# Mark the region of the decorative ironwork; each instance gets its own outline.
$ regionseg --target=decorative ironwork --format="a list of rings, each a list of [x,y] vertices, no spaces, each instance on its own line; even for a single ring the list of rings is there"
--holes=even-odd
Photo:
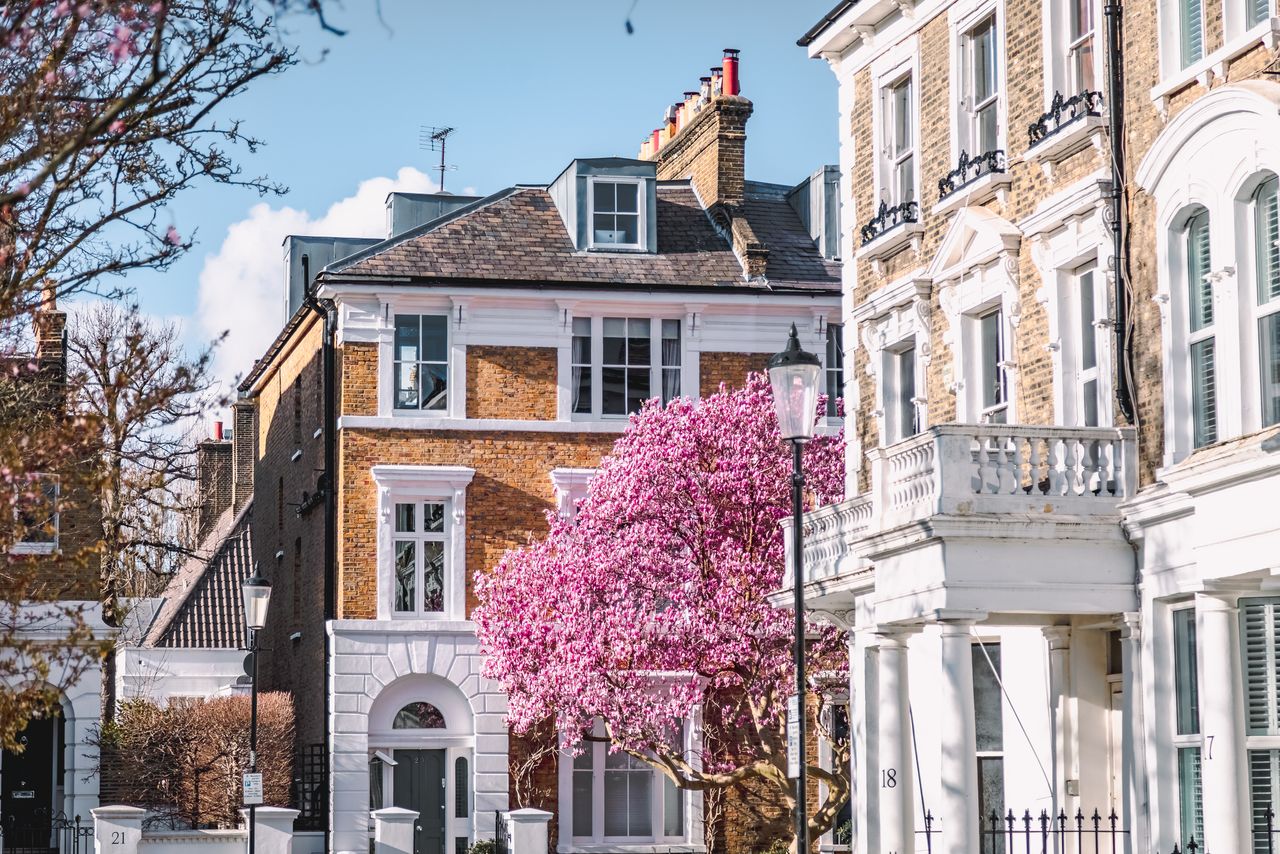
[[[1104,99],[1101,92],[1085,90],[1066,99],[1060,92],[1055,92],[1049,110],[1042,114],[1039,119],[1028,126],[1029,142],[1033,146],[1056,134],[1066,127],[1087,116],[1100,117],[1099,108]]]
[[[44,821],[37,819],[32,825],[17,825],[10,820],[0,824],[0,846],[6,854],[92,854],[94,847],[94,829],[92,823],[82,821],[80,815],[70,819],[61,811],[50,819],[46,811]]]
[[[495,811],[495,834],[494,838],[495,846],[495,854],[511,854],[510,836],[509,814],[502,811]]]
[[[943,200],[982,177],[995,173],[1004,173],[1006,169],[1005,152],[1001,149],[995,149],[971,158],[966,151],[962,150],[956,167],[938,182],[939,194],[939,201]]]
[[[327,826],[328,793],[327,788],[327,755],[324,743],[299,746],[294,763],[292,802],[294,808],[300,811],[294,823],[295,830],[306,831],[326,830]]]
[[[918,223],[918,204],[914,201],[909,201],[891,206],[882,201],[874,218],[860,228],[861,244],[866,245],[885,233],[906,223]]]

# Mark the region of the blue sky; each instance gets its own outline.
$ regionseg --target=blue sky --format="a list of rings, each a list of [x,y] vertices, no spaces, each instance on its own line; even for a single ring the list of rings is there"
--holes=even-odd
[[[661,111],[719,62],[723,47],[742,49],[742,93],[756,105],[748,130],[747,169],[750,178],[794,184],[820,164],[835,162],[838,142],[835,79],[824,62],[810,60],[794,41],[826,12],[832,0],[638,0],[630,16],[636,32],[628,36],[623,27],[633,0],[380,0],[381,22],[373,0],[348,0],[332,17],[349,35],[329,37],[304,20],[289,21],[291,36],[301,44],[301,63],[233,100],[223,114],[244,120],[249,131],[267,143],[257,154],[243,156],[245,172],[267,175],[291,188],[285,197],[261,199],[243,189],[201,187],[176,200],[169,213],[183,235],[197,232],[198,246],[166,274],[136,273],[127,280],[149,313],[188,318],[193,341],[230,327],[232,333],[220,370],[242,372],[280,324],[274,292],[283,286],[278,241],[288,231],[354,230],[353,221],[367,222],[366,234],[381,233],[380,197],[393,186],[421,190],[437,155],[418,148],[420,125],[450,125],[457,129],[449,142],[446,190],[492,192],[512,184],[550,181],[574,156],[636,155],[642,137],[660,122]]]

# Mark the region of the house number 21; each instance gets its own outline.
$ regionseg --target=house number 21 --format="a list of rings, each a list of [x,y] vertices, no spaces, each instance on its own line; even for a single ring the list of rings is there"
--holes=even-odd
[[[896,775],[896,769],[892,768],[882,770],[882,788],[896,788],[897,784]]]
[[[111,836],[111,845],[123,845],[125,842],[125,833],[122,831],[112,831]]]

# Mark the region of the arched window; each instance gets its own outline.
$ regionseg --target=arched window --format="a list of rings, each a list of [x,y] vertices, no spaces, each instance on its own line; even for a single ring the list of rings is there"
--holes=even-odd
[[[426,702],[418,701],[406,705],[396,714],[392,725],[392,729],[442,729],[446,728],[445,720],[441,712],[433,705]]]
[[[1253,197],[1257,292],[1256,296],[1259,372],[1261,396],[1261,426],[1266,427],[1280,422],[1280,180],[1273,176],[1256,189]]]
[[[1208,211],[1202,210],[1191,217],[1185,228],[1189,334],[1188,338],[1190,359],[1193,436],[1193,447],[1201,447],[1216,442],[1218,432],[1217,411],[1216,363],[1214,324],[1213,285],[1211,279],[1210,224]]]

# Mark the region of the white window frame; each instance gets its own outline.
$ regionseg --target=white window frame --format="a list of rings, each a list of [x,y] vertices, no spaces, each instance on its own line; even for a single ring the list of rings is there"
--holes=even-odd
[[[474,475],[474,469],[457,466],[377,465],[370,469],[377,493],[377,615],[379,619],[431,621],[454,621],[466,619],[465,500],[466,489]],[[435,502],[444,504],[444,610],[440,612],[396,612],[395,607],[395,505],[407,502]]]
[[[823,321],[823,329],[824,347],[822,377],[822,390],[828,397],[828,411],[824,416],[829,424],[840,424],[844,420],[833,412],[832,401],[845,396],[845,387],[848,383],[850,364],[847,358],[847,354],[845,333],[846,329],[843,323],[838,322],[832,323]],[[832,368],[830,364],[832,337],[833,333],[841,358],[840,368]],[[841,381],[838,388],[832,388],[831,375],[838,371]],[[849,410],[846,400],[845,410],[847,415]]]
[[[378,387],[377,410],[379,416],[401,420],[419,426],[440,419],[466,419],[466,351],[469,335],[469,300],[466,296],[453,298],[414,294],[379,300],[375,305],[364,306],[354,300],[341,303],[339,343],[376,341],[378,345]],[[438,315],[447,317],[448,389],[446,408],[442,410],[400,409],[395,407],[395,318],[396,314]]]
[[[589,249],[600,251],[631,251],[644,250],[647,245],[647,204],[644,179],[618,176],[593,176],[588,178],[588,204],[586,228],[587,232],[587,245]],[[598,184],[628,184],[636,186],[637,196],[637,243],[616,243],[596,242],[594,235],[594,217],[596,209],[596,188]]]
[[[961,150],[973,158],[992,150],[1007,150],[1006,61],[1004,19],[1004,2],[987,1],[964,9],[965,3],[953,11],[950,22],[952,50],[951,94],[957,113],[952,132],[952,166],[956,166]],[[972,101],[975,80],[974,43],[972,36],[975,30],[990,19],[992,28],[995,69],[994,90],[983,105],[994,105],[996,113],[996,138],[992,149],[982,149],[977,141],[980,134],[977,107]]]
[[[1249,18],[1253,11],[1254,0],[1223,0],[1223,16],[1224,40],[1229,41],[1264,28],[1276,13],[1275,0],[1265,0],[1266,12],[1259,20],[1251,22]]]
[[[979,423],[1012,423],[1012,385],[1008,370],[1010,362],[1010,335],[1008,317],[1001,302],[989,302],[966,314],[965,325],[969,345],[967,349],[966,386],[972,386],[972,406]],[[997,338],[997,353],[994,367],[1001,394],[998,401],[990,405],[985,404],[984,373],[988,360],[984,345],[983,327],[987,318],[994,315],[998,317],[996,324]],[[1002,416],[998,422],[993,419],[998,414]]]
[[[569,373],[562,379],[562,385],[568,389],[568,404],[567,409],[573,421],[626,421],[631,413],[603,414],[603,334],[604,320],[608,318],[648,320],[650,324],[650,399],[662,396],[663,367],[662,362],[662,326],[664,321],[676,321],[680,326],[680,396],[696,395],[696,381],[690,377],[690,343],[684,315],[673,313],[650,314],[608,309],[594,313],[575,312],[570,317],[569,359],[565,364]],[[579,319],[591,319],[591,412],[573,412],[573,400],[572,321]]]
[[[450,409],[451,400],[455,393],[451,376],[449,355],[451,340],[449,314],[434,312],[399,312],[391,316],[392,338],[392,405],[396,412],[415,415],[440,416],[447,415]],[[398,378],[396,374],[396,366],[399,360],[395,351],[395,334],[397,318],[402,316],[407,317],[417,317],[419,321],[419,333],[421,337],[421,322],[423,317],[438,317],[444,321],[445,335],[445,359],[444,363],[446,377],[445,404],[442,408],[432,409],[399,407],[396,400],[398,393]],[[419,351],[419,357],[413,364],[440,365],[439,361],[422,359]],[[421,386],[419,382],[418,393],[421,394]]]
[[[1196,635],[1196,656],[1190,665],[1197,684],[1197,695],[1199,695],[1199,663],[1198,620],[1193,602],[1183,602],[1172,605],[1168,611],[1170,666],[1170,696],[1173,703],[1173,712],[1170,716],[1170,735],[1172,749],[1172,779],[1177,813],[1174,817],[1173,826],[1178,827],[1180,836],[1183,819],[1182,812],[1182,784],[1180,760],[1181,751],[1185,749],[1203,750],[1204,744],[1203,728],[1198,720],[1195,733],[1179,734],[1177,716],[1180,699],[1178,694],[1179,684],[1177,669],[1179,651],[1175,626],[1178,613],[1192,612],[1190,624]],[[1203,780],[1203,751],[1201,757],[1201,777]],[[1185,845],[1187,840],[1183,839],[1177,844]],[[1197,837],[1197,842],[1203,842],[1203,838]],[[1203,797],[1200,805],[1203,813]]]
[[[875,378],[875,407],[873,414],[878,422],[880,446],[894,444],[896,434],[888,412],[893,397],[886,365],[888,352],[909,347],[915,348],[916,394],[912,401],[915,409],[917,433],[928,428],[928,414],[926,381],[930,362],[931,306],[932,282],[917,270],[880,290],[868,301],[855,307],[851,317],[860,332],[861,344],[867,355],[867,372]],[[853,363],[846,353],[847,364]]]
[[[681,835],[667,836],[659,832],[647,837],[613,837],[604,835],[604,785],[605,757],[610,744],[600,741],[583,743],[582,748],[592,753],[592,836],[573,836],[574,797],[573,779],[575,760],[572,750],[561,750],[559,765],[559,800],[561,817],[558,850],[564,854],[592,854],[622,849],[637,853],[666,851],[675,844],[685,851],[705,851],[700,829],[701,793],[676,789],[683,802],[683,826]],[[650,823],[654,831],[665,831],[665,775],[652,768]],[[682,739],[686,755],[694,755],[698,726],[696,720],[686,719],[683,724]],[[597,722],[595,735],[603,735],[603,727]]]
[[[1188,379],[1189,424],[1192,450],[1222,441],[1222,402],[1219,392],[1222,386],[1221,357],[1221,342],[1217,335],[1220,307],[1216,304],[1212,271],[1214,219],[1209,209],[1201,208],[1190,211],[1179,235],[1182,248],[1182,286],[1187,305],[1185,332],[1187,345],[1185,360]],[[1200,216],[1204,216],[1209,233],[1210,255],[1209,270],[1203,275],[1209,286],[1209,305],[1213,318],[1199,329],[1193,329],[1191,323],[1190,291],[1200,284],[1191,280],[1190,261],[1191,226]],[[1197,443],[1194,433],[1196,406],[1194,382],[1194,359],[1192,354],[1196,347],[1207,342],[1212,346],[1214,386],[1213,419],[1214,430],[1212,438]]]
[[[921,73],[918,52],[918,35],[904,39],[876,60],[872,67],[873,85],[873,127],[876,143],[876,167],[874,171],[875,200],[872,215],[882,199],[891,206],[903,202],[889,189],[895,174],[889,163],[888,146],[893,115],[888,103],[890,89],[905,79],[910,77],[911,85],[910,109],[913,144],[910,150],[913,171],[912,200],[921,203],[921,180],[919,159],[920,111],[919,106]]]
[[[1070,284],[1060,292],[1064,303],[1063,315],[1067,332],[1063,340],[1064,360],[1069,367],[1063,372],[1063,379],[1070,396],[1066,425],[1085,427],[1085,384],[1093,381],[1097,420],[1096,426],[1107,427],[1113,424],[1110,370],[1111,328],[1109,317],[1106,277],[1095,260],[1091,260],[1065,273]],[[1090,280],[1088,285],[1092,299],[1092,321],[1084,317],[1082,297],[1086,274]],[[1093,343],[1094,366],[1086,368],[1084,364],[1084,348],[1086,340]]]
[[[914,106],[917,99],[917,79],[908,71],[886,84],[881,90],[882,110],[884,121],[882,126],[881,157],[884,175],[881,188],[880,198],[891,207],[912,201],[919,201],[917,152],[919,131],[917,119],[918,112]],[[898,125],[898,101],[896,94],[903,86],[907,87],[907,93],[910,144],[898,150],[899,141],[895,132]],[[909,167],[911,171],[910,188],[903,189],[903,171]],[[911,194],[911,199],[904,196],[908,190]]]
[[[58,475],[39,472],[32,474],[33,487],[39,484],[52,483],[53,516],[53,536],[51,542],[42,542],[17,540],[9,547],[9,553],[16,555],[50,555],[59,551],[61,528],[61,480]],[[13,511],[15,521],[21,523],[21,508],[15,507]]]
[[[895,444],[919,434],[920,417],[919,413],[920,383],[922,376],[919,353],[914,336],[896,342],[883,350],[882,383],[885,404],[886,444]],[[913,390],[910,399],[902,399],[902,379],[905,374],[902,357],[907,352],[911,352],[910,370]],[[908,406],[912,422],[909,426],[901,423]]]
[[[1272,179],[1280,186],[1280,179],[1271,173],[1263,173],[1247,196],[1244,236],[1250,248],[1247,254],[1248,260],[1242,264],[1244,273],[1239,282],[1244,327],[1241,336],[1245,351],[1241,359],[1243,385],[1244,429],[1251,431],[1269,426],[1264,405],[1267,379],[1263,374],[1261,365],[1262,347],[1261,324],[1264,319],[1280,314],[1280,295],[1260,303],[1262,284],[1260,278],[1263,247],[1261,243],[1258,193]]]

